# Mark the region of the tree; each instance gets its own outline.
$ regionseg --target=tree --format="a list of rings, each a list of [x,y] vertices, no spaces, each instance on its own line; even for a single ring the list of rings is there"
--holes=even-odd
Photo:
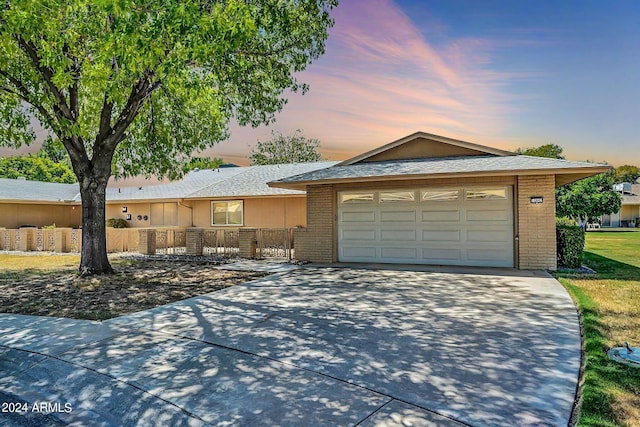
[[[550,158],[562,159],[566,158],[562,155],[563,151],[563,148],[555,144],[547,144],[538,147],[524,148],[519,148],[515,150],[515,153],[525,155]]]
[[[249,158],[251,165],[263,165],[292,163],[313,162],[323,160],[318,151],[320,144],[319,140],[305,138],[302,131],[298,129],[291,135],[286,136],[279,132],[272,131],[272,138],[264,142],[258,141],[257,145],[253,148]]]
[[[229,0],[222,2],[199,0],[164,1],[160,0],[43,0],[36,2],[3,2],[0,8],[0,144],[17,147],[34,141],[34,132],[29,123],[32,114],[65,146],[78,181],[82,202],[82,243],[80,271],[84,275],[113,272],[106,255],[105,191],[113,163],[122,176],[141,174],[165,176],[188,161],[192,152],[202,150],[228,137],[228,121],[233,118],[240,124],[256,126],[271,122],[286,102],[283,93],[287,90],[304,93],[308,88],[294,76],[323,53],[328,29],[333,23],[329,13],[338,0]]]
[[[640,170],[637,166],[629,165],[624,165],[615,169],[615,183],[621,183],[625,182],[630,183],[635,183],[640,176]]]
[[[218,169],[223,163],[223,159],[219,158],[212,159],[208,157],[193,157],[185,166],[184,171],[185,173],[191,171],[195,169]]]
[[[621,206],[622,198],[620,194],[613,190],[614,178],[615,172],[612,171],[591,177],[560,187],[556,190],[556,212],[557,216],[566,216],[577,220],[582,224],[597,221],[602,215],[611,214],[619,211]]]
[[[588,221],[596,221],[603,215],[618,212],[620,208],[622,199],[618,193],[613,190],[614,171],[587,178],[556,188],[556,217],[569,217],[577,220],[584,224]],[[563,148],[554,144],[548,144],[543,146],[516,150],[516,153],[542,157],[565,159],[562,155]]]
[[[15,156],[4,158],[0,158],[0,178],[14,178],[23,177],[29,180],[62,183],[75,183],[76,181],[73,171],[70,167],[62,163],[57,163],[51,160],[37,156],[28,155],[26,156]]]

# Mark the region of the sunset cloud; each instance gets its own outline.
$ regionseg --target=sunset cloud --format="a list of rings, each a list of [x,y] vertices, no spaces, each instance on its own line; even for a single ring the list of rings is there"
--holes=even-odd
[[[341,3],[334,13],[336,24],[331,31],[326,54],[299,76],[312,87],[308,94],[292,96],[273,127],[285,133],[302,128],[306,136],[320,139],[328,158],[345,158],[419,130],[482,142],[489,130],[500,126],[511,110],[510,97],[501,92],[510,79],[522,77],[491,69],[491,52],[495,48],[488,39],[450,39],[446,44],[437,46],[430,42],[411,19],[390,0],[351,0]],[[242,161],[237,155],[258,140],[268,139],[270,130],[265,128],[253,129],[233,127],[231,140],[210,150],[223,157],[233,156]]]

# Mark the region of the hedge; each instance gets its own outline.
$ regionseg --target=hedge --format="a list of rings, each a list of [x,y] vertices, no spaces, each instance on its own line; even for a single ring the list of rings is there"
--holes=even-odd
[[[570,268],[577,268],[581,266],[582,259],[585,243],[585,232],[580,226],[571,224],[565,220],[558,220],[556,226],[557,248],[558,265]]]
[[[121,218],[110,218],[106,220],[106,225],[107,227],[120,228],[127,228],[129,225],[127,221]]]

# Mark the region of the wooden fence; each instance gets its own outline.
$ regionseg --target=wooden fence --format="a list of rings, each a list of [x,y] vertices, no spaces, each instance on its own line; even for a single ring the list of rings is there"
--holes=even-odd
[[[41,251],[64,252],[79,252],[82,244],[82,229],[60,228],[43,229],[33,228],[9,229],[0,228],[0,250],[11,251]],[[277,257],[291,259],[293,255],[293,229],[255,229],[255,252],[252,256],[263,258]],[[241,234],[238,229],[202,229],[201,236],[202,255],[219,256],[238,256],[240,252],[240,246]],[[153,230],[155,237],[155,254],[187,254],[187,229],[179,228],[159,228]],[[140,229],[123,229],[107,228],[107,249],[108,253],[123,252],[139,252]]]

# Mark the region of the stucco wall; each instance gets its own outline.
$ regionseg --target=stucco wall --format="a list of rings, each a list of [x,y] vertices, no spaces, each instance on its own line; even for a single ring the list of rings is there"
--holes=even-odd
[[[33,225],[39,227],[48,226],[54,224],[59,227],[77,227],[81,225],[81,210],[80,206],[39,204],[0,203],[0,226],[9,229],[14,229],[24,225]]]
[[[242,200],[244,213],[244,227],[265,228],[290,228],[298,226],[304,226],[306,223],[306,197],[257,197],[255,198],[239,198],[219,199],[222,200]],[[196,200],[189,203],[193,205],[194,226],[207,228],[212,227],[211,220],[211,204],[212,200]]]

